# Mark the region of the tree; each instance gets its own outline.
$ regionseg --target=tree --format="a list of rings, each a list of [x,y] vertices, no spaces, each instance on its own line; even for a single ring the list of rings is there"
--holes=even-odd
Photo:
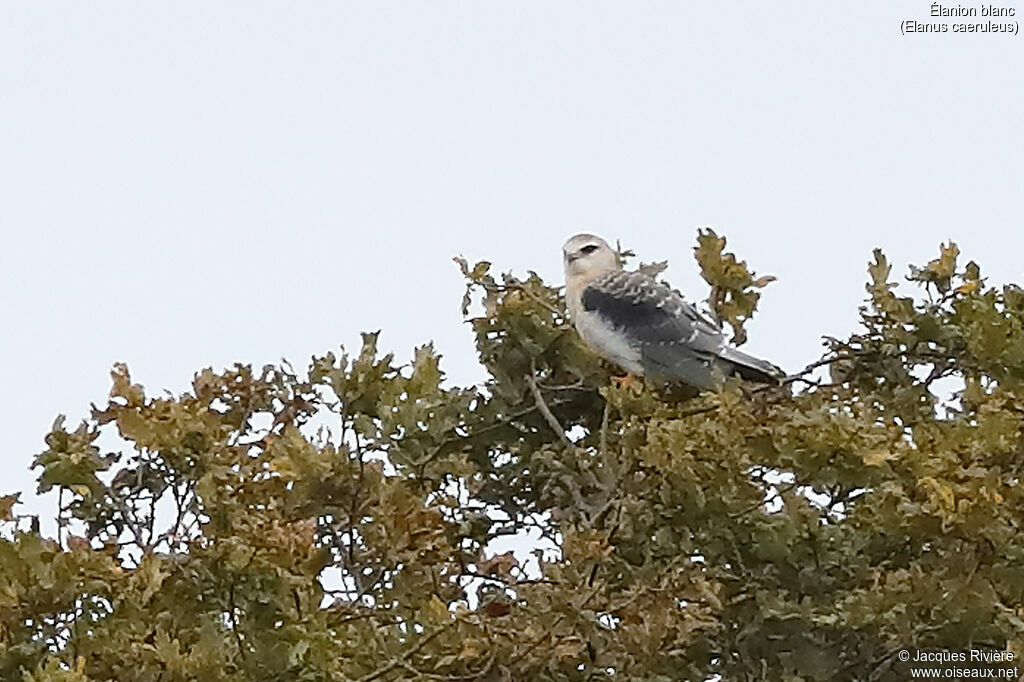
[[[418,347],[407,365],[377,351],[377,334],[364,334],[360,353],[316,356],[303,374],[286,365],[198,372],[187,394],[153,398],[116,365],[109,402],[74,430],[57,419],[37,459],[39,491],[59,491],[58,537],[43,537],[37,519],[16,513],[17,496],[0,497],[0,679],[49,680],[708,680],[800,680],[887,679],[904,670],[898,650],[990,648],[1024,654],[1024,502],[1020,477],[1024,459],[1024,290],[988,285],[974,262],[958,271],[956,245],[949,244],[927,266],[910,269],[919,297],[897,296],[886,257],[875,251],[860,330],[846,339],[826,339],[826,353],[785,389],[761,390],[730,380],[720,390],[689,399],[611,385],[610,369],[583,348],[567,321],[559,292],[536,277],[491,276],[489,263],[460,264],[469,284],[463,307],[482,304],[470,321],[488,381],[480,387],[446,387],[434,348]],[[696,251],[717,314],[739,340],[764,284],[709,231],[700,233]],[[493,539],[530,530],[551,543],[529,570],[511,555],[486,552]],[[952,398],[936,393],[939,379],[959,384]],[[119,442],[104,451],[100,437]]]

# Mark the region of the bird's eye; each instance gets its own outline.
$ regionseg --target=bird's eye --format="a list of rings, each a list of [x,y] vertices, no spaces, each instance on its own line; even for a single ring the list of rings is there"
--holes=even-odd
[[[594,252],[598,249],[598,245],[591,244],[581,248],[581,253],[586,255]]]

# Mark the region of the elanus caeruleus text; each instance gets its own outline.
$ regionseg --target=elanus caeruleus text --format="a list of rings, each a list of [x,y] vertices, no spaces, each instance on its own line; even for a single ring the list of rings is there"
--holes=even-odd
[[[571,319],[584,342],[599,355],[636,376],[644,376],[655,381],[684,384],[700,389],[712,389],[726,376],[735,374],[746,380],[776,384],[786,375],[778,367],[742,352],[727,343],[722,332],[674,289],[644,273],[624,271],[617,255],[602,238],[589,234],[579,234],[570,238],[563,247],[567,306]]]

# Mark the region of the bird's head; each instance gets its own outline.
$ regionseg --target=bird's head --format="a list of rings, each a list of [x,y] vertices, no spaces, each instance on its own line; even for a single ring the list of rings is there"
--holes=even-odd
[[[594,274],[621,269],[621,265],[617,256],[604,239],[591,234],[577,234],[569,239],[563,246],[563,257],[566,278],[588,274]]]

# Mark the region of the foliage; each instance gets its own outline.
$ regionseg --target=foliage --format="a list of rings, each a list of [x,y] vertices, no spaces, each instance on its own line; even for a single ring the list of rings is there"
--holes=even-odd
[[[0,497],[0,679],[55,680],[647,680],[808,680],[887,679],[899,670],[898,649],[990,647],[1024,654],[1024,506],[1020,481],[1024,455],[1024,290],[988,286],[973,262],[958,271],[955,245],[908,278],[925,291],[922,299],[897,295],[887,260],[876,251],[860,331],[846,339],[830,339],[818,367],[832,366],[832,380],[808,370],[795,377],[793,393],[755,391],[733,382],[689,401],[670,402],[643,390],[613,387],[609,369],[584,349],[568,324],[559,292],[537,278],[493,277],[489,264],[459,262],[470,285],[464,307],[482,307],[470,321],[488,380],[475,388],[445,387],[435,349],[424,345],[403,366],[377,350],[377,334],[364,334],[360,353],[317,356],[303,374],[288,366],[199,371],[185,395],[153,397],[116,365],[109,403],[73,430],[57,419],[36,464],[40,491],[59,491],[58,537],[43,537],[36,520],[17,513],[17,497]],[[696,251],[715,306],[740,337],[762,285],[713,233],[702,233]],[[487,549],[492,540],[530,531],[545,537],[557,550],[537,553],[534,567]],[[935,397],[939,379],[960,382],[953,400]]]
[[[727,322],[733,331],[732,343],[739,345],[747,340],[744,324],[755,313],[761,294],[757,291],[776,279],[770,275],[756,278],[743,261],[739,261],[733,254],[725,252],[726,238],[718,236],[712,229],[706,228],[698,232],[698,244],[694,249],[695,257],[701,268],[702,276],[712,289],[708,298],[710,307],[718,319]]]

